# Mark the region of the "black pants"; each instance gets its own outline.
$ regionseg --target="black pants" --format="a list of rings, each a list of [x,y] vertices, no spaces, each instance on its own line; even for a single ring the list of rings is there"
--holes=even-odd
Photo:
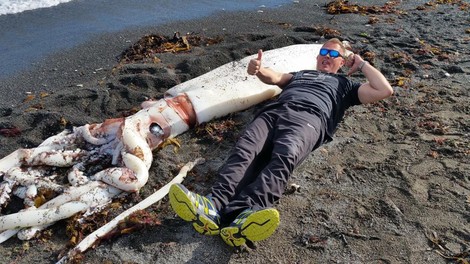
[[[279,200],[284,191],[285,187],[292,172],[307,156],[323,142],[323,131],[321,119],[317,115],[304,111],[300,111],[286,104],[264,112],[251,122],[242,136],[238,140],[236,145],[219,173],[219,178],[213,186],[211,192],[212,198],[222,218],[222,224],[228,224],[242,211],[249,208],[256,210],[268,207],[272,207],[275,202]]]

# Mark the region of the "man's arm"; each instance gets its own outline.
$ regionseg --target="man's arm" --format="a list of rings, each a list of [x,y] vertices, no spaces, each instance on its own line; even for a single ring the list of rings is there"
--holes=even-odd
[[[292,74],[286,73],[281,73],[273,70],[269,68],[261,67],[262,54],[262,50],[258,50],[258,58],[250,60],[247,70],[248,74],[255,75],[264,83],[272,85],[276,85],[282,88],[286,86],[292,78]]]
[[[393,94],[393,90],[387,79],[383,75],[382,73],[363,59],[358,55],[354,54],[349,60],[352,65],[347,75],[349,75],[357,71],[362,71],[366,78],[367,82],[361,85],[358,91],[359,100],[363,103],[370,103],[378,101],[387,98]]]

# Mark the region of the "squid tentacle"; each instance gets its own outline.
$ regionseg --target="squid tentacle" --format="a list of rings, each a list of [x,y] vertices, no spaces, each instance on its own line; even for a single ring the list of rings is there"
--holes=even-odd
[[[214,70],[210,73],[180,84],[167,91],[163,99],[142,103],[142,110],[129,117],[110,119],[98,124],[88,124],[64,131],[43,141],[38,147],[29,149],[18,149],[0,160],[0,175],[3,179],[0,185],[0,206],[4,206],[10,199],[11,194],[17,193],[25,198],[28,208],[15,214],[0,217],[0,230],[10,229],[0,234],[0,243],[17,233],[19,238],[30,239],[36,232],[45,228],[54,222],[76,212],[91,213],[109,202],[114,197],[124,192],[136,192],[147,182],[153,158],[152,151],[162,144],[165,140],[176,136],[199,124],[234,112],[243,110],[272,97],[280,92],[280,88],[266,85],[253,76],[246,76],[246,65],[252,57],[227,64]],[[291,72],[315,67],[307,53],[316,54],[322,45],[316,44],[309,45],[297,45],[275,50],[271,55],[270,50],[263,54],[263,64],[282,72]],[[49,180],[50,176],[44,178],[41,174],[43,167],[62,168],[71,168],[67,175],[70,186],[61,188]],[[35,209],[32,202],[37,188],[47,187],[61,194]],[[34,214],[37,221],[29,220]],[[19,194],[19,189],[23,189],[23,194]]]
[[[56,221],[70,217],[76,213],[86,210],[88,207],[85,203],[79,202],[70,202],[51,209],[43,209],[27,210],[12,214],[7,215],[0,218],[0,231],[18,228],[19,224],[29,226],[34,226],[40,224],[47,224],[56,222]]]
[[[111,199],[123,191],[109,186],[99,181],[94,181],[79,187],[71,187],[62,194],[49,201],[37,208],[32,207],[13,214],[6,215],[0,217],[0,231],[15,229],[17,233],[21,228],[34,227],[30,230],[22,233],[25,238],[30,239],[36,232],[45,228],[59,220],[66,219],[79,212],[83,212],[103,205],[111,201]],[[0,234],[0,244],[2,238],[12,234],[12,231],[5,234]]]

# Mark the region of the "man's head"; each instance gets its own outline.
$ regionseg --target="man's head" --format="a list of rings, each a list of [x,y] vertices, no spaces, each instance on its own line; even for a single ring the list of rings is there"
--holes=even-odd
[[[323,44],[320,54],[317,55],[317,63],[316,68],[318,71],[330,73],[337,73],[340,68],[345,64],[345,58],[343,57],[346,51],[346,50],[343,44],[340,40],[336,38],[332,38]]]

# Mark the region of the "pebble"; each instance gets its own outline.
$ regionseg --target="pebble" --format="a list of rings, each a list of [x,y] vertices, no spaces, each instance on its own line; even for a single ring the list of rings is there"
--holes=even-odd
[[[452,73],[465,73],[465,72],[462,67],[454,65],[452,66],[451,66],[447,68],[446,69],[447,72]]]

